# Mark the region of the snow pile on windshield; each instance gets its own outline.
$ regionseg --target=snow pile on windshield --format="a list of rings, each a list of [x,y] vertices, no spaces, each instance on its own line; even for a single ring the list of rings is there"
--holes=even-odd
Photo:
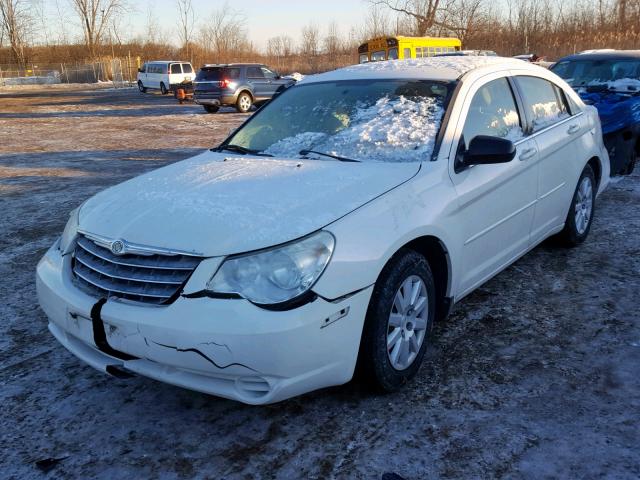
[[[359,160],[370,160],[388,162],[427,161],[433,152],[436,138],[444,111],[441,99],[433,97],[419,97],[409,98],[402,96],[391,98],[386,96],[379,99],[375,104],[368,106],[358,106],[350,118],[340,119],[346,126],[335,134],[328,134],[320,132],[307,132],[282,139],[269,147],[265,152],[274,156],[296,158],[301,150],[310,149],[343,157]]]
[[[556,101],[549,102],[532,104],[533,114],[533,126],[538,130],[554,123],[559,120],[561,120],[569,117],[569,114],[560,110]]]

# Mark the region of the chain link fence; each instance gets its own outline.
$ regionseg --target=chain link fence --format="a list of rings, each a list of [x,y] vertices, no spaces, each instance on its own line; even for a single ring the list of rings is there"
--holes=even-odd
[[[0,86],[11,85],[36,85],[57,84],[113,82],[115,88],[129,86],[135,84],[137,73],[137,61],[129,57],[124,58],[112,58],[89,63],[32,64],[22,67],[15,65],[0,64]]]

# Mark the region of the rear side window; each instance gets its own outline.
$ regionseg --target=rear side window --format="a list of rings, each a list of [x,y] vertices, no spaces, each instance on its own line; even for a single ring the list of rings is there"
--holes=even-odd
[[[526,76],[519,76],[517,79],[524,98],[525,106],[533,124],[533,132],[543,129],[569,116],[568,110],[565,103],[564,96],[556,85],[542,78]]]
[[[264,75],[260,67],[248,67],[247,70],[247,77],[250,78],[264,78]]]
[[[463,139],[467,149],[471,140],[478,135],[485,135],[498,137],[516,141],[523,137],[523,131],[516,103],[509,83],[505,77],[488,82],[475,93],[470,106],[463,130]]]
[[[192,66],[190,64],[186,63],[185,62],[182,66],[183,73],[187,74],[193,72]]]
[[[182,69],[180,64],[172,64],[170,67],[170,73],[173,74],[180,74],[182,73]]]
[[[224,72],[225,79],[236,80],[240,78],[241,71],[240,68],[226,68]]]

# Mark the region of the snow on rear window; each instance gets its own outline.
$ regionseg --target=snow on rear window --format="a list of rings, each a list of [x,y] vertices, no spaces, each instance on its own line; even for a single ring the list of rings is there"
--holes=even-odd
[[[380,99],[372,106],[358,106],[352,116],[342,119],[346,127],[333,135],[320,132],[306,132],[282,139],[268,148],[265,152],[275,156],[296,157],[301,150],[311,149],[344,157],[362,160],[370,159],[387,162],[415,162],[430,159],[444,111],[440,98],[426,97],[412,99],[402,96],[391,98],[387,96]]]

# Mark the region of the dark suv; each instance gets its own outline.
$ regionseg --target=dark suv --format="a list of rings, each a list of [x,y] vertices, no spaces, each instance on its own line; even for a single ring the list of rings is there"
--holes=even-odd
[[[216,113],[221,105],[234,105],[239,112],[244,113],[248,112],[253,104],[258,104],[268,101],[276,94],[295,83],[292,78],[283,78],[262,64],[225,64],[221,65],[204,65],[198,73],[194,82],[194,101],[204,107],[207,112]]]

